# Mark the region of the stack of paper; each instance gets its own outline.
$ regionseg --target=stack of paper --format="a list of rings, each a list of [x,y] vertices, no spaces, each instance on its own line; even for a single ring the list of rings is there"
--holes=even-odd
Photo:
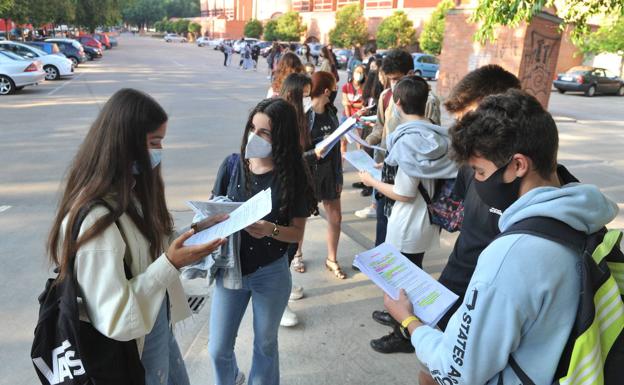
[[[349,117],[332,133],[320,142],[315,146],[318,149],[324,149],[324,153],[323,157],[325,157],[330,151],[340,140],[340,138],[353,128],[353,126],[357,123],[357,119],[354,117]]]
[[[355,256],[354,266],[356,266],[386,293],[395,299],[399,298],[400,289],[404,289],[413,305],[415,314],[424,324],[434,327],[442,317],[458,299],[456,295],[411,262],[393,246],[387,243],[383,243],[377,247]]]
[[[194,212],[196,214],[202,218],[206,218],[214,215],[221,214],[228,214],[230,213],[243,204],[243,202],[238,202],[210,201],[206,202],[200,201],[187,201],[187,204]]]
[[[375,167],[376,163],[365,151],[361,150],[357,150],[344,153],[344,158],[350,163],[359,171],[366,171],[370,173],[376,180],[381,180],[381,171]]]
[[[387,150],[378,146],[368,144],[365,140],[360,137],[356,132],[352,131],[348,132],[345,136],[348,142],[351,143],[355,142],[365,147],[373,149],[380,151],[386,152]]]
[[[228,219],[196,234],[189,238],[184,244],[185,246],[202,244],[210,242],[215,239],[220,238],[224,238],[247,227],[263,218],[271,212],[272,208],[271,190],[270,188],[260,192],[242,204],[236,209],[230,213]]]

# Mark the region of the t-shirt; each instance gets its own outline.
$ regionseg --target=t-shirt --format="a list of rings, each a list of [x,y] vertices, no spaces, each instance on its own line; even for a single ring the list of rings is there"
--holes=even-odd
[[[238,161],[236,175],[231,184],[227,165],[228,158],[222,164],[219,169],[213,190],[213,195],[227,195],[230,200],[240,202],[246,201],[257,193],[270,187],[272,199],[272,211],[262,219],[283,226],[288,226],[293,218],[299,218],[308,217],[308,211],[304,196],[303,186],[295,186],[295,192],[296,199],[294,206],[291,210],[290,216],[286,217],[280,213],[282,188],[279,179],[274,171],[259,175],[250,173],[250,194],[246,190],[246,180],[243,161]],[[289,244],[269,237],[258,239],[254,238],[245,231],[240,231],[241,241],[240,249],[241,271],[243,275],[251,274],[259,268],[270,264],[285,255]]]
[[[352,114],[358,111],[353,108],[354,103],[358,102],[362,103],[362,92],[363,90],[361,86],[358,90],[351,82],[346,82],[342,87],[342,93],[346,95],[351,108],[351,114]],[[350,116],[345,109],[345,115]]]
[[[403,196],[414,198],[414,200],[407,202],[395,201],[391,214],[388,221],[386,241],[394,246],[402,252],[412,254],[425,252],[439,245],[440,230],[438,226],[431,225],[426,203],[418,189],[420,182],[432,197],[435,189],[435,180],[411,177],[398,168],[394,181],[393,192]]]
[[[315,145],[320,142],[335,131],[339,125],[338,120],[333,109],[327,107],[323,114],[314,113],[313,110],[309,110],[308,115],[309,120],[313,120],[310,131],[312,144]],[[332,162],[336,157],[340,158],[340,146],[335,145],[325,157],[325,158],[319,160],[318,163]]]

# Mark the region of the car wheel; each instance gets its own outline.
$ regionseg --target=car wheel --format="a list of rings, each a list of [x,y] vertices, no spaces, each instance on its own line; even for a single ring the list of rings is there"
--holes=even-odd
[[[596,87],[593,85],[591,85],[585,93],[585,96],[589,97],[593,97],[595,95],[596,91]]]
[[[621,86],[618,90],[616,94],[616,95],[620,96],[624,96],[624,86]]]
[[[14,92],[15,90],[15,85],[13,81],[9,77],[2,75],[0,75],[0,95],[8,95]]]
[[[417,76],[422,76],[422,72],[420,70],[416,70],[414,74]]]
[[[564,94],[566,91],[562,89],[558,88],[557,87],[557,91],[561,94]]]
[[[79,63],[78,59],[75,57],[72,56],[68,58],[72,61],[74,67],[77,67]]]
[[[45,78],[47,80],[57,80],[60,78],[60,74],[58,69],[54,66],[52,65],[43,66],[46,73]]]

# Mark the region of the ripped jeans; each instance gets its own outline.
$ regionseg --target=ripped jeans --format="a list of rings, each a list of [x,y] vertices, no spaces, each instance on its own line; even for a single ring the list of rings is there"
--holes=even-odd
[[[145,370],[145,385],[190,385],[190,383],[184,361],[172,330],[169,324],[168,297],[165,297],[154,326],[152,330],[145,338],[145,342],[141,360]]]

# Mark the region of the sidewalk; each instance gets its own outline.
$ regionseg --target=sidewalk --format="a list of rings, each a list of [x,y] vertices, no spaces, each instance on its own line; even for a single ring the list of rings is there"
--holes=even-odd
[[[350,187],[356,173],[345,173],[345,191],[343,197],[343,229],[339,249],[339,261],[349,277],[345,280],[338,280],[324,268],[326,249],[325,239],[326,221],[320,217],[311,218],[308,222],[305,235],[304,254],[307,270],[304,274],[293,272],[293,283],[304,287],[305,295],[303,299],[289,304],[300,318],[300,324],[293,328],[280,328],[280,353],[281,383],[285,385],[352,384],[364,385],[395,384],[416,384],[420,366],[414,354],[380,354],[370,349],[369,340],[388,334],[390,328],[377,324],[371,317],[371,311],[382,308],[382,292],[362,274],[351,269],[352,257],[369,246],[358,243],[347,234],[362,231],[357,238],[365,243],[374,232],[375,221],[359,219],[353,215],[354,210],[363,207],[370,199],[358,196],[359,191]],[[214,384],[207,350],[208,336],[209,302],[199,313],[175,329],[187,366],[192,384]],[[240,328],[236,349],[237,358],[241,369],[248,374],[251,362],[253,336],[251,311],[247,311]],[[425,257],[425,269],[437,277],[448,257],[449,241],[445,238],[442,248]],[[202,282],[192,281],[187,290],[193,292],[206,292]]]

